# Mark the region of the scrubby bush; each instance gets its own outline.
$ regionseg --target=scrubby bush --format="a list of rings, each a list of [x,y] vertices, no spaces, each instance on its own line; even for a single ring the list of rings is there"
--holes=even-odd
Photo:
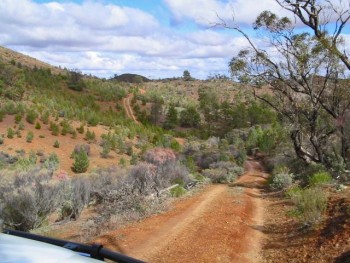
[[[8,128],[7,131],[7,138],[11,139],[14,138],[15,133],[13,129],[12,128]]]
[[[0,217],[4,222],[5,226],[11,228],[24,231],[28,231],[39,227],[46,221],[48,216],[57,208],[58,203],[59,185],[57,184],[52,184],[50,180],[52,175],[50,172],[44,174],[35,169],[21,175],[14,176],[12,184],[0,184],[0,206],[2,207]]]
[[[94,142],[95,142],[96,138],[96,136],[95,132],[91,132],[90,130],[87,130],[85,137],[85,138],[89,143]]]
[[[32,131],[29,131],[26,136],[26,141],[29,143],[31,143],[34,137],[34,135]]]
[[[44,124],[48,124],[49,123],[49,119],[50,113],[47,111],[45,111],[41,116],[41,120],[42,120]]]
[[[179,185],[175,187],[170,190],[170,194],[174,197],[179,197],[185,194],[186,192],[186,190],[181,186]]]
[[[36,119],[37,119],[38,115],[35,110],[31,109],[32,110],[28,110],[26,117],[26,121],[31,124],[34,124]]]
[[[51,122],[50,125],[51,134],[55,136],[58,136],[60,131],[59,125],[55,124],[57,123]]]
[[[82,124],[77,128],[75,129],[79,132],[77,133],[84,134],[85,130],[84,129],[84,124]]]
[[[312,186],[317,186],[326,184],[331,182],[332,180],[332,179],[331,175],[327,172],[318,172],[309,177],[309,185]]]
[[[64,184],[64,201],[60,207],[59,211],[59,215],[61,220],[69,218],[70,219],[77,219],[80,215],[84,207],[88,205],[90,200],[91,190],[91,181],[86,178],[82,177],[78,177],[76,176],[70,181]]]
[[[202,174],[206,177],[210,179],[213,183],[224,183],[228,182],[232,179],[235,179],[229,177],[227,172],[226,169],[220,168],[213,168],[211,169],[206,169],[202,171]]]
[[[72,170],[76,173],[82,173],[86,172],[89,166],[89,159],[87,153],[84,151],[79,151],[79,152],[74,154],[74,164],[73,162]]]
[[[298,187],[288,190],[287,195],[289,196],[296,207],[290,214],[297,216],[302,222],[307,224],[312,225],[319,222],[322,218],[322,214],[325,210],[327,206],[327,196],[325,192],[321,188],[317,187],[313,187],[305,189],[297,188]]]
[[[41,129],[41,124],[38,122],[36,122],[35,127],[35,129],[39,129],[37,130]]]
[[[53,147],[58,148],[60,147],[60,142],[57,140],[56,139],[53,145]]]
[[[20,122],[18,125],[18,130],[24,130],[25,128],[25,126],[23,122]]]
[[[272,182],[270,185],[271,188],[275,190],[280,190],[285,189],[291,186],[293,182],[293,179],[294,175],[290,173],[281,173],[274,175],[272,178]]]
[[[22,119],[22,115],[20,114],[16,114],[15,117],[15,123],[18,124]]]
[[[48,156],[48,157],[45,161],[43,165],[43,167],[45,167],[47,169],[54,171],[58,169],[59,165],[59,160],[58,156],[54,153],[53,153]]]
[[[75,146],[73,151],[73,155],[72,153],[73,157],[74,155],[79,153],[81,152],[85,152],[87,155],[88,157],[90,154],[90,145],[86,144],[79,144]]]

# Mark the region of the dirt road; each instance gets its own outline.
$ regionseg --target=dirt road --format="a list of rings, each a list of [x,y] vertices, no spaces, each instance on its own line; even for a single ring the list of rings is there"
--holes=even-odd
[[[179,201],[172,210],[162,214],[154,216],[117,231],[111,232],[106,235],[99,237],[97,241],[112,249],[149,262],[237,262],[252,263],[259,262],[259,253],[263,238],[261,231],[263,220],[264,202],[261,198],[259,192],[265,176],[261,171],[258,162],[248,161],[245,166],[247,171],[233,186],[221,185],[210,185],[198,194],[192,197]]]
[[[125,98],[123,98],[123,106],[125,110],[127,117],[131,119],[136,123],[139,123],[136,118],[134,114],[130,104],[130,100],[132,99],[133,94],[127,94],[129,95]]]

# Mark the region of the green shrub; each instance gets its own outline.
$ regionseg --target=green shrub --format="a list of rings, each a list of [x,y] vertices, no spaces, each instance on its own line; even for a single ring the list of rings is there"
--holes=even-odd
[[[136,165],[138,162],[138,155],[134,153],[134,154],[131,155],[130,164],[132,165]]]
[[[44,124],[48,124],[49,122],[50,113],[47,111],[43,113],[41,117],[41,121],[42,120]]]
[[[0,137],[0,144],[1,146],[4,142],[4,139],[1,135]]]
[[[60,131],[59,125],[55,124],[57,123],[51,122],[50,125],[51,134],[55,136],[58,136]]]
[[[313,187],[305,189],[301,189],[297,187],[291,189],[287,192],[287,196],[289,196],[296,207],[291,213],[296,216],[304,223],[312,225],[318,222],[322,219],[322,214],[325,210],[327,206],[327,196],[325,192],[319,187]]]
[[[25,126],[23,122],[20,122],[18,125],[18,130],[24,130],[25,128]]]
[[[22,115],[20,114],[16,114],[15,117],[15,122],[16,124],[20,123],[20,122],[22,119]]]
[[[125,167],[126,165],[126,161],[124,157],[121,157],[119,163],[119,164],[121,167]]]
[[[32,110],[30,110],[27,112],[26,121],[31,124],[34,124],[36,119],[37,119],[38,115],[35,111],[31,109]]]
[[[59,160],[58,156],[54,153],[50,154],[48,158],[45,161],[43,165],[46,168],[50,170],[53,170],[54,171],[58,169],[59,165]]]
[[[179,185],[175,187],[170,190],[170,192],[171,196],[175,197],[179,197],[185,194],[186,192],[186,190],[181,186]]]
[[[12,128],[8,128],[7,131],[7,138],[11,139],[14,138],[15,133],[13,129]]]
[[[94,142],[96,140],[96,136],[95,132],[91,132],[90,130],[87,130],[85,137],[85,139],[89,142]]]
[[[36,122],[35,127],[35,129],[39,129],[37,130],[41,129],[41,124],[38,122]]]
[[[102,146],[102,150],[101,155],[102,158],[108,158],[109,154],[111,150],[111,146],[109,142],[107,141],[105,141]]]
[[[323,185],[331,182],[332,180],[332,179],[331,175],[327,172],[318,172],[309,177],[309,184],[310,186],[314,186]]]
[[[74,153],[74,161],[72,169],[75,173],[82,173],[86,172],[89,166],[89,159],[87,153],[84,151],[80,151],[76,153]]]
[[[77,137],[77,133],[74,129],[71,133],[72,137],[72,139],[76,139]]]
[[[58,148],[60,147],[60,142],[57,140],[56,139],[53,145],[53,147]]]
[[[26,136],[26,141],[29,143],[31,143],[34,137],[34,135],[32,131],[29,131]]]
[[[84,129],[84,124],[82,124],[77,128],[75,129],[79,132],[77,133],[84,134],[85,130]]]
[[[278,167],[274,168],[272,175],[269,179],[268,181],[270,186],[273,190],[280,190],[285,189],[289,187],[293,184],[294,174],[290,173],[288,168],[284,166],[276,166]]]

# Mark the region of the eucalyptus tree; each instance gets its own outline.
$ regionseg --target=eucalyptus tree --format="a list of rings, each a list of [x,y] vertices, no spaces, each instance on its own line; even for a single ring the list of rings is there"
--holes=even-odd
[[[282,115],[289,124],[290,128],[290,136],[293,143],[295,152],[298,157],[308,163],[313,162],[324,164],[332,168],[335,154],[341,156],[343,160],[347,160],[347,152],[349,148],[349,140],[346,136],[344,125],[350,104],[350,89],[347,77],[348,69],[346,58],[341,55],[341,45],[337,33],[330,35],[323,29],[321,38],[307,31],[300,33],[295,28],[295,23],[286,17],[280,18],[276,15],[268,11],[264,11],[257,18],[254,24],[254,28],[260,34],[260,38],[267,42],[266,48],[262,48],[246,33],[238,27],[229,27],[238,31],[248,40],[249,48],[242,50],[231,60],[229,64],[233,77],[241,81],[249,84],[254,88],[256,97],[264,101]],[[265,96],[256,91],[262,87],[266,87],[272,92],[274,96]],[[288,8],[287,4],[292,5],[292,1],[279,1]],[[318,1],[295,1],[297,2],[314,3]],[[223,21],[222,26],[228,27]],[[301,15],[304,15],[306,11],[302,11]],[[329,47],[334,40],[334,45]]]

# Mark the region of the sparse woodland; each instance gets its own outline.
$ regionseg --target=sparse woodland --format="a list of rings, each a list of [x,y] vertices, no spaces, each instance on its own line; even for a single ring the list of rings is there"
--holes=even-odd
[[[269,51],[258,48],[244,31],[223,21],[220,25],[240,32],[248,40],[250,47],[239,52],[228,64],[233,78],[210,77],[204,81],[193,79],[186,69],[183,78],[170,80],[146,81],[139,76],[134,82],[121,82],[114,79],[101,79],[84,75],[77,70],[54,72],[49,68],[23,66],[20,61],[0,58],[0,217],[5,227],[27,231],[49,232],[53,223],[78,219],[84,209],[97,211],[94,224],[90,226],[91,238],[110,226],[115,218],[124,222],[140,219],[161,210],[164,200],[184,195],[197,185],[209,183],[233,183],[244,171],[243,166],[247,156],[259,157],[271,174],[266,189],[294,205],[287,215],[311,231],[320,225],[329,206],[328,197],[332,191],[344,192],[349,184],[350,140],[349,133],[350,109],[349,60],[340,36],[350,18],[349,7],[338,6],[329,1],[278,1],[283,7],[296,15],[311,31],[300,33],[290,20],[267,11],[260,13],[253,28],[266,38],[278,53],[280,60],[275,61]],[[130,106],[139,124],[128,118],[124,104],[126,98],[130,98]],[[326,14],[336,15],[336,22],[325,21]],[[343,214],[350,218],[350,203]],[[334,30],[324,30],[330,26],[335,26]]]

